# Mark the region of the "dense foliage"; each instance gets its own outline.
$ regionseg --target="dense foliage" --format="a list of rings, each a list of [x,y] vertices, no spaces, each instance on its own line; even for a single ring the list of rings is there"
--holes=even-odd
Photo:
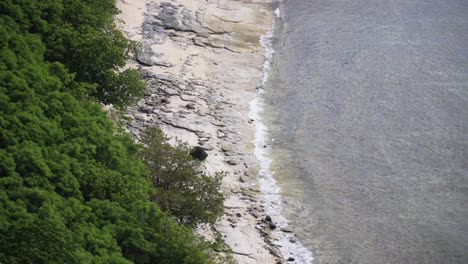
[[[212,177],[199,173],[195,172],[201,165],[198,160],[192,159],[189,146],[180,142],[174,147],[168,143],[168,139],[161,130],[154,128],[150,128],[144,134],[142,140],[147,147],[141,151],[144,160],[151,172],[151,176],[155,189],[155,193],[151,196],[152,200],[157,202],[163,209],[168,211],[177,218],[180,223],[193,227],[200,223],[214,223],[218,217],[222,214],[224,197],[220,191],[221,179],[220,173],[216,177]]]
[[[119,133],[92,96],[97,96],[100,101],[108,103],[128,103],[125,95],[132,84],[141,85],[137,73],[130,71],[119,73],[115,71],[123,64],[131,46],[113,26],[111,18],[115,11],[113,0],[1,0],[0,6],[0,263],[208,263],[212,261],[208,253],[208,244],[193,234],[191,230],[180,226],[159,209],[157,204],[148,200],[153,189],[148,169],[138,156],[140,149],[126,134]]]
[[[127,40],[120,31],[116,29],[113,20],[118,11],[115,7],[114,0],[1,0],[0,5],[0,13],[4,19],[8,20],[8,24],[14,24],[16,29],[20,32],[26,32],[37,37],[44,44],[42,53],[48,61],[60,62],[75,74],[77,81],[90,83],[94,85],[93,90],[86,90],[104,104],[111,103],[118,107],[123,107],[135,101],[143,92],[145,86],[134,69],[117,71],[125,65],[126,60],[135,52],[137,45]]]

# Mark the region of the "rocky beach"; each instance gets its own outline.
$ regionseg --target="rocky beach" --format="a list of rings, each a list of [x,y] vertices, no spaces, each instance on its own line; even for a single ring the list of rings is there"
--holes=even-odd
[[[215,226],[200,227],[199,233],[212,240],[217,231],[221,233],[225,241],[232,249],[234,258],[240,263],[280,263],[294,260],[293,256],[284,257],[281,252],[275,232],[287,232],[293,244],[297,240],[289,230],[276,228],[275,221],[265,213],[265,204],[257,177],[260,167],[254,153],[255,121],[249,117],[250,105],[262,83],[265,50],[259,39],[272,30],[274,5],[271,1],[181,0],[168,2],[139,0],[133,1],[120,0],[116,2],[121,12],[117,18],[118,25],[128,38],[141,43],[142,51],[135,60],[128,63],[129,67],[138,68],[149,85],[144,98],[126,112],[126,129],[138,140],[140,132],[147,127],[159,126],[173,141],[180,140],[209,154],[204,163],[207,175],[224,172],[222,190],[225,195],[225,213]]]
[[[86,0],[22,1],[6,0],[0,2],[0,250],[0,263],[65,263],[268,264],[409,263],[413,264],[468,263],[468,91],[468,1],[424,0],[402,1],[355,0]]]

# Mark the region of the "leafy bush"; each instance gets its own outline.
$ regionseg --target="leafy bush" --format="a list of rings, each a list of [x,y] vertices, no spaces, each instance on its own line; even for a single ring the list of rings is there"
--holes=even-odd
[[[100,38],[112,19],[113,0],[58,0],[42,1],[20,0],[5,0],[0,3],[0,104],[0,262],[6,263],[212,263],[210,245],[187,228],[180,226],[149,199],[152,189],[152,182],[148,170],[138,155],[140,149],[127,134],[118,132],[101,108],[89,94],[97,93],[104,82],[100,83],[102,75],[94,73],[88,77],[79,72],[79,61],[74,61],[70,53],[85,54],[99,50],[79,51],[80,47],[74,45],[75,38],[87,38],[87,29]],[[90,69],[103,69],[107,72],[117,68],[121,60],[107,62],[93,61],[90,55],[87,62]],[[114,83],[125,83],[126,78],[136,81],[135,73],[123,71],[124,76],[116,73]],[[126,87],[121,85],[115,97],[126,95]]]
[[[147,85],[139,79],[136,71],[132,70],[121,71],[127,60],[137,52],[138,46],[135,42],[126,39],[122,33],[115,28],[114,17],[118,12],[114,4],[115,0],[50,0],[46,1],[30,0],[1,0],[0,5],[0,14],[13,21],[18,32],[29,33],[39,37],[44,44],[39,46],[44,49],[42,53],[47,61],[63,63],[74,75],[77,81],[95,85],[95,89],[88,90],[89,94],[96,97],[98,101],[107,104],[113,104],[121,109],[136,101],[142,94]]]
[[[189,153],[190,149],[188,145],[180,142],[174,147],[168,143],[168,138],[164,135],[162,131],[156,128],[148,128],[141,139],[145,146],[140,153],[150,171],[150,173],[156,192],[150,197],[160,205],[162,209],[168,211],[177,218],[179,222],[185,225],[193,227],[200,223],[214,223],[218,217],[222,214],[224,198],[219,189],[221,182],[221,174],[218,174],[214,177],[195,173],[196,169],[201,166],[200,162],[192,158]]]

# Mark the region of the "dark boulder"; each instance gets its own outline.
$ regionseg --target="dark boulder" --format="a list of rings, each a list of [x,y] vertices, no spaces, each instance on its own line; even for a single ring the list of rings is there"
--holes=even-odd
[[[191,103],[188,103],[185,107],[188,109],[195,109],[196,107],[195,108],[195,104]]]
[[[196,146],[191,150],[190,155],[195,159],[199,159],[197,160],[204,161],[208,156],[208,155],[205,150],[201,147],[200,146]]]

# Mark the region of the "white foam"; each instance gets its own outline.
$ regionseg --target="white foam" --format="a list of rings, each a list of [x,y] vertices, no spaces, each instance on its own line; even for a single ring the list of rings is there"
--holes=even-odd
[[[288,227],[288,221],[282,214],[282,205],[281,190],[273,176],[275,172],[271,171],[271,161],[269,148],[265,147],[269,145],[268,129],[263,119],[264,109],[264,87],[257,90],[257,94],[250,104],[250,118],[255,120],[255,140],[254,138],[255,149],[254,153],[259,161],[260,167],[258,178],[261,191],[266,204],[265,211],[270,215],[277,226],[277,230]],[[294,234],[278,231],[272,234],[278,239],[277,243],[285,259],[292,257],[295,259],[295,263],[313,263],[313,258],[312,252],[307,249],[298,241],[295,243],[288,242]],[[263,74],[262,85],[266,84],[271,63],[274,53],[272,45],[273,32],[269,32],[260,38],[260,42],[265,50],[265,61],[263,67]],[[279,9],[275,9],[275,14],[278,18],[280,14]]]
[[[271,31],[264,35],[260,38],[260,44],[264,47],[265,51],[265,60],[263,66],[263,74],[262,85],[264,85],[268,79],[268,75],[271,63],[273,57],[274,51],[271,40],[273,36],[273,34]]]
[[[274,13],[277,18],[279,18],[281,14],[280,15],[280,11],[279,7],[275,9]]]

